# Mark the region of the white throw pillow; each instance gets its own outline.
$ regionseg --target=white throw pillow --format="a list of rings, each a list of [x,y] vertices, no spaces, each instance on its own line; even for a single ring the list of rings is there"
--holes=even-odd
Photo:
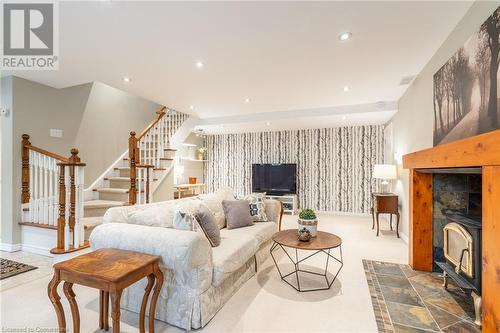
[[[134,210],[128,214],[128,223],[140,225],[171,228],[173,227],[173,218],[170,205],[158,205],[139,210]]]
[[[265,211],[265,202],[264,204],[265,197],[265,193],[253,193],[244,197],[244,199],[248,201],[249,205],[250,213],[252,217],[254,222],[267,222],[269,221]]]

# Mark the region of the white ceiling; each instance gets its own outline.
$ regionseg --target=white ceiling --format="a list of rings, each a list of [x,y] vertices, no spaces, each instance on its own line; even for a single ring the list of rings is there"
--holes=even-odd
[[[19,71],[16,75],[56,87],[65,87],[93,81],[99,81],[151,100],[203,118],[236,116],[253,113],[275,113],[283,115],[282,111],[326,108],[397,100],[407,87],[398,85],[403,76],[418,74],[468,9],[471,2],[437,2],[423,1],[382,2],[376,1],[358,2],[135,2],[102,1],[98,2],[60,2],[60,69],[56,71]],[[344,31],[352,31],[353,39],[341,43],[337,36]],[[195,67],[196,61],[203,61],[206,65],[202,70]],[[380,112],[381,121],[388,111],[375,109],[371,112]],[[120,79],[126,75],[133,81],[127,84]],[[345,84],[352,89],[348,92],[342,91]],[[189,110],[190,104],[195,106],[194,111]],[[336,114],[325,114],[324,117],[332,117]],[[246,119],[247,127],[253,122]],[[248,96],[250,103],[243,102]],[[319,121],[310,119],[315,125]]]

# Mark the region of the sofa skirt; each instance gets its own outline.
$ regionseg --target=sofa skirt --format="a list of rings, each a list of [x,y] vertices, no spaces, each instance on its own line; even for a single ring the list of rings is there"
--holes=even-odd
[[[174,284],[173,271],[168,269],[162,269],[164,276],[164,283],[157,304],[155,315],[156,319],[186,330],[203,328],[233,295],[240,289],[242,285],[255,275],[258,268],[269,256],[269,252],[272,241],[268,240],[260,246],[256,254],[241,267],[230,275],[217,287],[211,285],[205,290],[201,292],[186,285]],[[147,280],[143,279],[124,290],[121,301],[121,308],[134,312],[139,313],[143,295]]]

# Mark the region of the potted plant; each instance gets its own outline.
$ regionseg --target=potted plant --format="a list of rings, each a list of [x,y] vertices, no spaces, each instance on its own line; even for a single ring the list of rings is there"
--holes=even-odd
[[[207,150],[207,148],[205,147],[201,147],[199,148],[198,149],[198,160],[204,160],[205,158],[205,153]]]
[[[317,217],[314,211],[314,210],[307,208],[308,209],[304,209],[299,213],[298,224],[298,229],[301,230],[305,227],[310,232],[312,237],[316,237],[317,231],[317,226],[318,222]]]

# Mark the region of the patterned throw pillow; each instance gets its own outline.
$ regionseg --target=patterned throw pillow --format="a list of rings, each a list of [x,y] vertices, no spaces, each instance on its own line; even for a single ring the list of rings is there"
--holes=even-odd
[[[199,230],[199,226],[195,216],[192,214],[179,207],[178,206],[174,214],[173,222],[173,226],[175,229],[182,230],[193,231],[198,232]]]
[[[250,209],[250,213],[255,223],[256,222],[265,222],[269,221],[267,216],[265,212],[265,205],[264,201],[265,197],[265,193],[253,193],[244,197],[245,201],[246,199],[249,203]]]

